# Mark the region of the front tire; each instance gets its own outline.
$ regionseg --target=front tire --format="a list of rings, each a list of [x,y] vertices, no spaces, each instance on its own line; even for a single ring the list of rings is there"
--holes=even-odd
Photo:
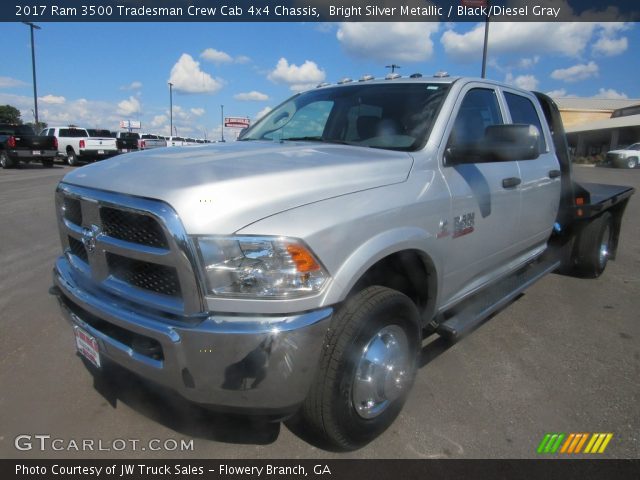
[[[402,293],[385,287],[373,286],[363,290],[346,301],[338,310],[331,321],[316,378],[301,411],[303,421],[325,440],[340,450],[353,450],[370,442],[389,427],[402,409],[415,377],[419,347],[419,315],[413,302]]]
[[[630,169],[635,169],[638,165],[638,160],[636,157],[632,157],[628,159],[627,160],[626,167]]]

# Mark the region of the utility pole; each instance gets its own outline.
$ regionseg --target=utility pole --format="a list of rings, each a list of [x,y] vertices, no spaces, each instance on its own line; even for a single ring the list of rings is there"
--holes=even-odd
[[[31,22],[21,22],[30,27],[31,50],[32,62],[33,83],[34,101],[35,110],[34,108],[35,125],[37,131],[39,128],[38,106],[37,99],[37,86],[36,77],[35,56],[34,33],[34,29],[40,30],[42,28]]]
[[[172,90],[173,84],[170,82],[168,82],[169,87],[170,91],[170,136],[173,136],[173,124],[172,105]]]
[[[221,105],[221,142],[225,142],[224,135],[224,105]]]
[[[488,48],[489,25],[490,19],[489,9],[485,20],[484,44],[483,49],[483,54],[482,67],[481,78],[486,78],[486,67]],[[490,6],[490,1],[488,0],[486,1],[488,10]]]

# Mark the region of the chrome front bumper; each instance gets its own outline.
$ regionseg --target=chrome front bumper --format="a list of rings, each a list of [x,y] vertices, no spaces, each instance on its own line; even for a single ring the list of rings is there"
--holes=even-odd
[[[86,288],[65,257],[59,257],[53,271],[54,291],[59,301],[62,312],[69,322],[82,328],[97,340],[101,357],[117,364],[145,378],[170,388],[193,402],[252,413],[281,413],[293,411],[304,399],[314,378],[322,346],[333,310],[328,308],[287,316],[229,316],[212,314],[195,324],[160,317],[152,312],[141,310],[123,300]]]

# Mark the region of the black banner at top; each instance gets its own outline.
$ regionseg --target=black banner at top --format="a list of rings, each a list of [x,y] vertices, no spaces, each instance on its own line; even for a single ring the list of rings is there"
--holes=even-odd
[[[338,22],[346,21],[369,22],[401,21],[406,22],[474,22],[485,21],[488,17],[491,21],[528,22],[605,22],[640,21],[640,3],[636,0],[385,0],[4,0],[0,5],[0,21],[61,22]]]

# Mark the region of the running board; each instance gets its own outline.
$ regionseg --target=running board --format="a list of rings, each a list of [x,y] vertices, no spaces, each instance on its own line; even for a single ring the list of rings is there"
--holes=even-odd
[[[480,324],[492,314],[505,307],[526,289],[532,285],[541,278],[557,269],[561,262],[555,258],[534,263],[484,289],[470,299],[465,301],[459,306],[452,308],[453,315],[438,325],[436,332],[443,337],[454,340],[459,338]]]

